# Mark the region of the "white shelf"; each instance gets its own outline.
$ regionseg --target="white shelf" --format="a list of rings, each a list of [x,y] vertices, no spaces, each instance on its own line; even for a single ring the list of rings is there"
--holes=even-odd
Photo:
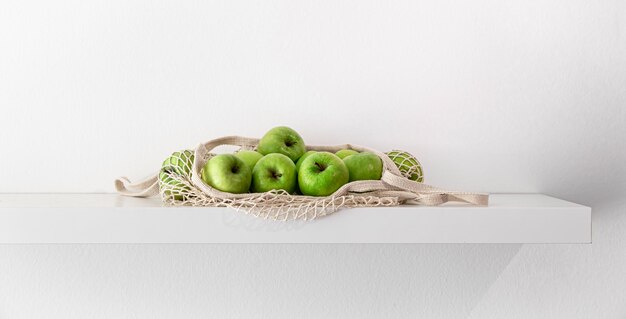
[[[347,209],[313,221],[301,222],[280,222],[255,218],[228,208],[163,207],[158,198],[142,199],[109,194],[0,194],[0,243],[591,243],[591,208],[540,194],[492,194],[488,208],[448,204],[438,207],[411,206]]]

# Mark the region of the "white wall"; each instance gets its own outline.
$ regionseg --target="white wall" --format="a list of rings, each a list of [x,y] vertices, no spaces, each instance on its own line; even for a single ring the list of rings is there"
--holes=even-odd
[[[240,317],[479,318],[623,318],[626,314],[626,249],[626,164],[626,4],[622,1],[357,1],[184,1],[58,1],[4,1],[0,3],[0,143],[0,192],[112,192],[112,178],[123,174],[136,179],[154,172],[167,153],[222,135],[260,136],[270,127],[283,123],[298,129],[309,144],[355,143],[382,149],[401,148],[415,152],[426,167],[427,182],[443,187],[492,192],[544,192],[594,207],[594,245],[120,245],[0,246],[0,318],[172,318]]]

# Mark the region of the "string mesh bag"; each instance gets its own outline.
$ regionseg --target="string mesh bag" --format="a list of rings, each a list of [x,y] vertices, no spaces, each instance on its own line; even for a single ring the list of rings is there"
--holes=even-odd
[[[213,151],[218,147],[228,145],[247,150],[255,150],[260,139],[235,136],[228,136],[209,141],[198,146],[191,155],[190,150],[175,153],[165,161],[161,171],[147,179],[134,183],[124,177],[119,178],[114,182],[118,193],[129,196],[146,197],[159,194],[164,204],[170,206],[228,207],[259,218],[284,221],[291,220],[310,220],[331,214],[345,208],[396,206],[404,204],[413,204],[434,206],[449,202],[459,202],[480,205],[488,205],[488,194],[449,191],[409,179],[417,174],[423,176],[419,162],[407,159],[405,171],[398,167],[392,158],[386,154],[373,149],[349,144],[330,146],[307,146],[307,150],[334,152],[343,149],[350,149],[362,152],[371,152],[380,157],[383,163],[383,172],[380,180],[372,180],[356,181],[345,184],[331,195],[322,197],[289,194],[283,190],[274,190],[263,193],[254,193],[236,194],[219,191],[206,184],[201,177],[203,167],[210,158],[216,155]],[[410,169],[416,165],[420,168]]]

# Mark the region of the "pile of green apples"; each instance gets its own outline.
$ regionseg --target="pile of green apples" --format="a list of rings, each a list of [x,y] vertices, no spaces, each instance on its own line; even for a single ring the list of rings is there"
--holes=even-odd
[[[383,162],[376,154],[369,152],[359,152],[349,149],[343,149],[333,153],[321,151],[306,151],[306,146],[301,136],[290,127],[280,126],[270,130],[259,141],[256,151],[248,150],[241,150],[233,154],[221,154],[211,157],[205,164],[201,172],[201,178],[205,183],[218,190],[231,193],[259,193],[275,190],[283,190],[290,194],[299,194],[311,196],[328,196],[347,183],[362,180],[380,180],[383,170]],[[189,190],[187,186],[173,178],[171,174],[190,176],[194,157],[193,151],[185,150],[173,154],[163,162],[160,177],[161,185],[165,184],[174,189]],[[393,151],[388,154],[401,171],[411,180],[421,182],[417,174],[409,176],[409,167],[419,167],[417,160],[405,151]],[[183,195],[173,193],[166,188],[165,192],[177,200],[183,200]]]
[[[346,183],[359,180],[377,180],[381,178],[383,167],[382,160],[372,152],[359,152],[347,149],[341,150],[334,154],[329,152],[306,151],[306,147],[303,139],[297,132],[288,127],[280,126],[270,130],[260,139],[256,151],[246,150],[241,150],[233,154],[220,154],[209,159],[204,166],[201,173],[202,180],[212,187],[221,191],[232,193],[244,193],[248,192],[259,193],[274,190],[283,190],[291,194],[299,194],[311,196],[327,196],[333,193]]]

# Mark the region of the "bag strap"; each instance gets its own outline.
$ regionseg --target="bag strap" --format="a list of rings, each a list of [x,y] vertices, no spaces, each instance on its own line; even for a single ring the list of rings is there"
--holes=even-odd
[[[438,205],[451,201],[462,202],[480,206],[488,206],[489,195],[485,193],[479,193],[459,192],[449,191],[413,181],[407,179],[401,176],[396,175],[388,171],[385,171],[382,176],[381,180],[387,184],[400,189],[408,191],[417,195],[412,200],[420,204],[431,206]]]
[[[133,183],[126,177],[120,177],[115,180],[115,188],[118,193],[122,195],[136,197],[150,197],[159,194],[158,175],[159,174],[155,174],[143,180]]]

